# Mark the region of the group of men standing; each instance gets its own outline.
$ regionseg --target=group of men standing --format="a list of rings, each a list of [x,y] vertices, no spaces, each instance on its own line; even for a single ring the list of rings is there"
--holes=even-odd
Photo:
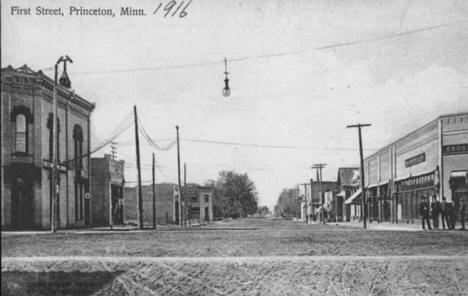
[[[437,201],[436,195],[433,195],[430,203],[427,201],[425,196],[422,196],[422,200],[419,205],[419,209],[422,220],[422,228],[425,229],[425,224],[427,224],[427,229],[432,230],[430,220],[432,217],[434,229],[439,229],[439,218],[441,218],[442,226],[445,231],[447,224],[447,229],[451,230],[455,229],[455,225],[459,216],[460,218],[461,226],[460,230],[465,230],[465,216],[466,206],[462,197],[459,204],[455,206],[451,203],[447,203],[445,197],[442,198],[442,202]]]

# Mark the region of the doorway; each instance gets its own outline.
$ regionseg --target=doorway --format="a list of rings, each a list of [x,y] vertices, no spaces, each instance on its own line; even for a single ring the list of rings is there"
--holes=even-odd
[[[14,229],[29,229],[34,228],[34,200],[31,188],[31,184],[26,183],[22,176],[15,179],[12,187],[11,206],[11,227]]]

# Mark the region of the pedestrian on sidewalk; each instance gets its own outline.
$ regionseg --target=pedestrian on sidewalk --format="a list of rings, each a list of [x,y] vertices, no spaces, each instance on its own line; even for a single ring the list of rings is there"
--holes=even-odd
[[[447,204],[445,196],[443,198],[442,196],[442,201],[440,205],[440,211],[443,229],[445,230],[446,228],[445,224],[446,225],[447,223],[447,229],[450,229],[450,225],[451,225],[449,216],[450,217],[449,213],[448,204]]]
[[[437,201],[436,195],[433,195],[432,197],[432,201],[430,206],[431,208],[431,214],[433,221],[433,225],[434,229],[439,229],[439,225],[440,207],[440,203],[441,202]]]
[[[461,227],[460,230],[465,230],[465,218],[466,206],[463,198],[461,198],[460,201],[459,211]]]
[[[429,205],[427,201],[426,202],[426,198],[423,194],[422,199],[422,200],[419,205],[419,209],[421,217],[422,225],[422,229],[425,229],[425,223],[426,223],[429,230],[431,230],[432,229],[430,223],[429,217],[430,215]]]
[[[452,202],[451,204],[450,219],[451,225],[450,229],[453,230],[455,229],[455,226],[458,219],[459,208],[459,204],[455,202]]]

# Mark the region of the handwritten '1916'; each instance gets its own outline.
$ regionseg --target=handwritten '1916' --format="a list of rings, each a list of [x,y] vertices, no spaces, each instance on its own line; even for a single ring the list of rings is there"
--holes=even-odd
[[[192,2],[192,0],[191,0],[182,8],[183,4],[184,6],[184,1],[181,1],[178,6],[177,1],[173,0],[171,1],[170,1],[165,5],[164,6],[162,1],[159,4],[153,12],[153,15],[156,15],[161,8],[163,8],[163,12],[162,10],[161,13],[162,15],[163,13],[165,18],[172,12],[171,17],[174,17],[180,9],[179,18],[183,18],[187,16],[187,9]],[[175,6],[177,6],[177,8],[173,11],[172,11]]]

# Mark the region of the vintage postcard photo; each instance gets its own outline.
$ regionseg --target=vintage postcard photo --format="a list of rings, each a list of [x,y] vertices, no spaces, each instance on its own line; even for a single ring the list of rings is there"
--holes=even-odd
[[[1,0],[1,295],[388,295],[468,295],[468,233],[466,226],[468,195],[468,1],[455,0],[77,0]]]

